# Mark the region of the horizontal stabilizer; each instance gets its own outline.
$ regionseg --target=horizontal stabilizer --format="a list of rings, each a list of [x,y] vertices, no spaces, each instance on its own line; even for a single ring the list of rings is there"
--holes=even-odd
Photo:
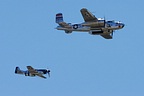
[[[25,73],[21,70],[19,69],[21,68],[17,67],[15,69],[15,73],[18,74],[23,74]]]
[[[67,28],[71,28],[71,27],[68,23],[64,22],[62,13],[58,13],[57,15],[56,13],[56,23],[57,23],[62,27]]]

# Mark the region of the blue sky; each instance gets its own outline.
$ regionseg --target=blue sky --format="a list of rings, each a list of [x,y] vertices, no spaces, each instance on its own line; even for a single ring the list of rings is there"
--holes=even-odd
[[[144,16],[143,12],[144,8],[142,0],[136,1],[138,0],[121,0],[117,1],[113,0],[82,0],[71,1],[67,0],[54,1],[44,0],[0,0],[0,69],[1,76],[0,83],[0,96],[24,96],[28,95],[39,96],[47,95],[52,96],[90,96],[88,95],[97,96],[144,96],[144,43],[143,45],[144,37],[143,26]],[[65,22],[79,23],[84,21],[80,13],[80,8],[86,8],[90,11],[97,17],[105,17],[109,20],[119,20],[123,22],[126,26],[121,30],[116,31],[112,40],[107,40],[99,36],[93,36],[86,33],[80,33],[74,32],[68,35],[61,31],[56,30],[55,28],[57,25],[55,22],[55,14],[61,12],[63,13]],[[46,79],[47,80],[37,77],[26,77],[22,75],[18,75],[14,73],[15,67],[18,66],[25,71],[27,65],[31,65],[35,68],[47,68],[47,67],[51,69],[51,77]]]

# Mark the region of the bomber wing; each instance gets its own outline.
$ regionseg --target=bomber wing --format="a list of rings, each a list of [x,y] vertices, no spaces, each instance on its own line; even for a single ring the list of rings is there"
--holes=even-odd
[[[90,22],[94,21],[97,22],[98,20],[94,15],[85,8],[84,8],[80,10],[83,17],[85,21],[86,22]]]

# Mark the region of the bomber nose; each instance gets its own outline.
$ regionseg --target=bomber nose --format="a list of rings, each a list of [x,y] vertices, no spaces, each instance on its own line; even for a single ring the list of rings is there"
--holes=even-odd
[[[119,23],[119,28],[123,28],[125,25],[123,23]]]

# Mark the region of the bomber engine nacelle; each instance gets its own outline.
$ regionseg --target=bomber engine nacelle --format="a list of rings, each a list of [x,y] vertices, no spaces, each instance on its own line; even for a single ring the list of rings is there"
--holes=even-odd
[[[93,26],[96,27],[94,26],[103,27],[105,26],[105,20],[98,20],[98,22],[88,22],[81,24],[84,26],[90,26],[91,27]]]
[[[103,31],[99,30],[101,31],[90,31],[89,34],[94,35],[98,35],[103,33]]]
[[[68,34],[72,33],[72,31],[69,31],[65,30],[65,33]]]

